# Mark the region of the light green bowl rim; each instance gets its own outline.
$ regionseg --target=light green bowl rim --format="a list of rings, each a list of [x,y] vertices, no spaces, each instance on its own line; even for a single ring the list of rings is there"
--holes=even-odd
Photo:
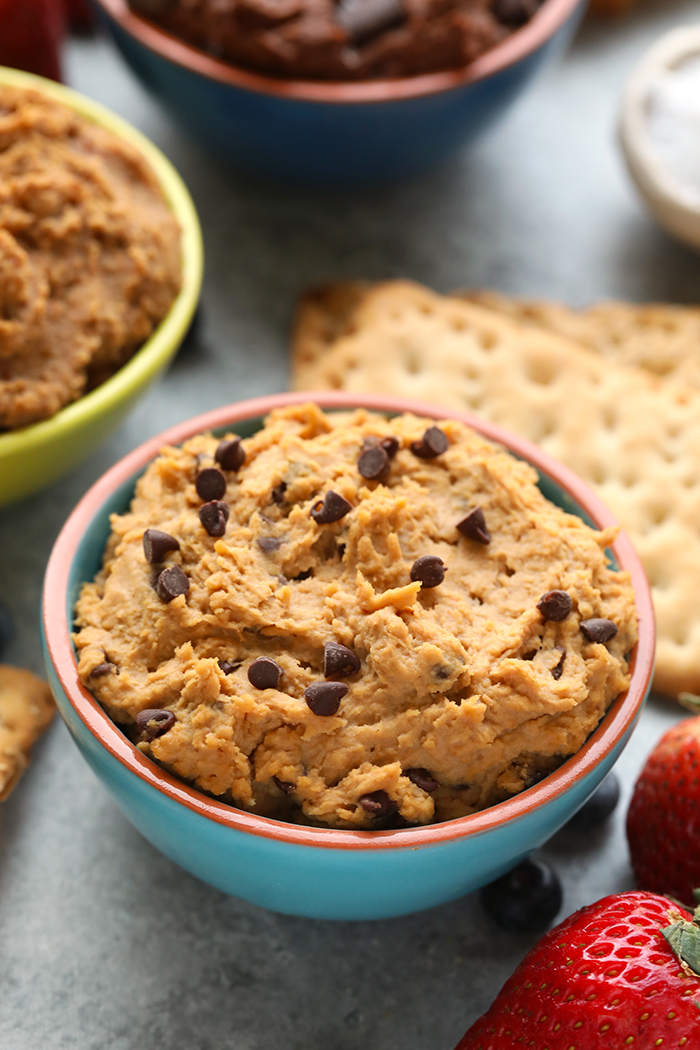
[[[181,228],[182,280],[181,290],[163,321],[131,359],[99,387],[62,409],[54,417],[0,435],[0,461],[37,446],[59,440],[69,431],[78,429],[92,418],[110,413],[117,406],[135,396],[164,366],[184,337],[199,300],[203,270],[203,243],[198,217],[189,192],[175,168],[159,149],[131,125],[100,104],[71,89],[39,76],[0,66],[0,83],[20,87],[33,88],[66,105],[88,120],[105,128],[131,144],[146,158],[156,175],[166,198]]]

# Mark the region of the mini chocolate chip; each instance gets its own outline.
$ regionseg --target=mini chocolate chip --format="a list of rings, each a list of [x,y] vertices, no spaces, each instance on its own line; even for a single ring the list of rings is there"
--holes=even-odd
[[[571,597],[566,591],[560,590],[553,590],[544,594],[537,603],[537,608],[545,621],[560,622],[566,619],[570,613],[573,605]]]
[[[385,450],[390,460],[393,459],[396,455],[400,447],[399,440],[393,436],[381,438],[380,446]]]
[[[282,669],[278,663],[270,658],[266,657],[259,657],[252,662],[248,670],[248,678],[251,684],[257,689],[263,690],[270,688],[277,689],[282,673]]]
[[[416,457],[427,459],[435,458],[445,452],[449,445],[447,437],[443,431],[437,426],[431,426],[425,432],[422,439],[411,444],[411,450]]]
[[[195,486],[197,493],[202,500],[206,502],[220,500],[224,495],[226,491],[226,479],[224,474],[218,469],[214,467],[202,469],[198,474],[195,482]]]
[[[389,797],[386,791],[380,789],[376,791],[362,795],[357,801],[365,811],[377,817],[385,817],[396,811],[397,807],[397,803]]]
[[[146,709],[137,714],[136,719],[136,723],[139,730],[144,741],[151,741],[167,732],[174,724],[176,720],[174,714],[170,711],[159,709]]]
[[[389,456],[385,449],[379,444],[378,444],[364,450],[359,456],[357,465],[360,475],[369,480],[375,480],[385,473],[389,466]]]
[[[317,524],[321,525],[333,523],[342,519],[352,508],[351,504],[339,494],[331,490],[326,493],[323,500],[317,500],[311,508],[310,515]]]
[[[241,662],[233,662],[226,660],[218,659],[218,666],[225,675],[229,675],[233,673],[241,666]]]
[[[580,623],[580,629],[586,638],[590,641],[604,644],[611,640],[618,632],[618,628],[613,622],[608,619],[600,618],[591,618]]]
[[[220,537],[224,535],[230,512],[229,506],[225,501],[213,500],[204,504],[199,508],[198,513],[201,523],[207,533],[213,537]]]
[[[430,555],[425,555],[420,557],[413,563],[410,573],[410,578],[412,582],[420,582],[422,587],[428,589],[436,587],[444,581],[446,570],[444,563],[438,556]]]
[[[119,670],[115,665],[106,661],[96,666],[90,673],[89,677],[94,678],[101,677],[113,673],[119,674]]]
[[[342,682],[314,682],[304,691],[304,697],[309,707],[314,714],[325,717],[334,715],[338,710],[341,701],[348,692],[348,686]]]
[[[273,552],[279,549],[282,544],[282,539],[275,537],[262,537],[258,539],[258,545],[262,552],[266,554]]]
[[[446,681],[452,676],[452,668],[440,664],[433,667],[432,671],[433,677],[439,681]]]
[[[552,668],[551,673],[552,677],[556,680],[560,680],[563,672],[566,650],[562,647],[557,646],[556,649],[561,652],[561,656],[557,665]]]
[[[168,533],[155,529],[148,528],[144,531],[143,538],[143,545],[146,561],[151,564],[162,561],[163,557],[167,552],[171,551],[180,550],[180,545],[178,540]]]
[[[457,525],[456,527],[464,536],[482,544],[486,545],[491,542],[491,536],[485,521],[484,513],[481,507],[477,506],[470,511]]]
[[[287,482],[282,481],[271,490],[271,497],[274,503],[281,505],[284,501],[284,495],[287,489]]]
[[[429,793],[433,792],[438,789],[439,784],[425,768],[420,767],[404,770],[404,773],[416,786]]]
[[[155,590],[163,603],[168,603],[172,600],[180,595],[186,595],[189,591],[189,581],[186,575],[179,566],[174,565],[165,569],[159,574]]]
[[[400,0],[340,0],[336,10],[336,20],[347,32],[353,45],[361,46],[387,30],[403,22],[407,16]]]
[[[345,677],[359,672],[361,667],[360,660],[351,649],[340,643],[330,641],[324,644],[324,675],[328,677],[337,675]]]
[[[296,784],[291,782],[281,781],[277,776],[273,776],[272,778],[278,788],[286,794],[288,794],[295,790]]]
[[[214,457],[223,469],[229,471],[238,471],[245,461],[246,456],[239,437],[221,441],[217,447]]]
[[[522,26],[532,18],[539,6],[537,0],[492,0],[491,9],[494,16],[500,22],[510,27],[515,28]]]

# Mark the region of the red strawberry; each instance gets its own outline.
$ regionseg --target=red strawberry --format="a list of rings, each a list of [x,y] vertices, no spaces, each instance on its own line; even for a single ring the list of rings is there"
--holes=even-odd
[[[700,831],[700,716],[681,721],[665,734],[651,753],[636,783],[627,818],[627,834],[633,868],[639,888],[667,894],[687,904],[693,901],[693,887],[700,886],[700,851],[696,848]]]
[[[666,898],[640,891],[610,896],[575,913],[540,939],[502,989],[488,1012],[471,1027],[455,1050],[512,1050],[520,1046],[544,1050],[667,1050],[683,1047],[694,1050],[700,1047],[700,979],[695,969],[700,968],[700,927]],[[678,944],[683,954],[681,960],[675,952]]]

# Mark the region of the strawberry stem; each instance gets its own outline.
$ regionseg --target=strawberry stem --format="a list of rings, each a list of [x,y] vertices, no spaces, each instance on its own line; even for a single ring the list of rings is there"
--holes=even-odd
[[[699,903],[694,912],[692,922],[680,917],[668,927],[661,930],[662,934],[669,945],[681,962],[684,969],[688,968],[695,975],[700,977],[700,890],[694,889],[695,900]]]
[[[678,695],[678,702],[683,707],[694,714],[700,714],[700,696],[685,692],[683,692]]]

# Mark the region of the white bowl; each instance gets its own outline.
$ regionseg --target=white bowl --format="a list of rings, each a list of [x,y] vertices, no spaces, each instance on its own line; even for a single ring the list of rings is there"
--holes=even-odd
[[[698,190],[695,195],[674,171],[654,137],[652,122],[655,91],[662,80],[694,58],[700,64],[700,26],[689,26],[676,29],[661,37],[634,68],[628,80],[623,94],[620,124],[620,140],[629,171],[639,191],[657,220],[669,233],[700,250],[700,172],[698,176]],[[698,151],[700,151],[700,121],[698,131]]]

